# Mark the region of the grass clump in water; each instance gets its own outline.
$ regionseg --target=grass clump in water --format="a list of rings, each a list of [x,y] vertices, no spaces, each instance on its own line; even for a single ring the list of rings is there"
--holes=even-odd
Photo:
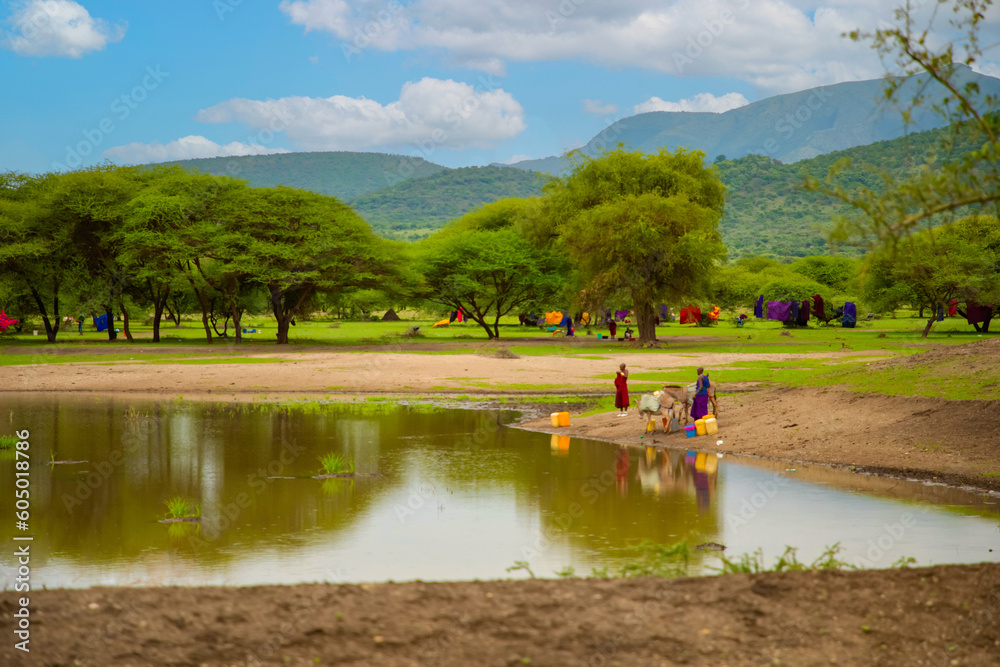
[[[167,518],[172,518],[177,519],[193,517],[200,517],[200,507],[187,499],[180,496],[177,496],[164,501],[167,508]]]
[[[766,567],[762,549],[758,549],[751,554],[745,553],[735,559],[729,559],[720,554],[721,568],[715,568],[721,574],[776,572],[857,569],[848,563],[839,559],[838,555],[843,548],[839,542],[825,548],[821,555],[810,564],[806,564],[799,561],[796,556],[797,548],[786,546],[784,553],[779,557],[771,568]]]
[[[0,435],[0,449],[7,449],[14,448],[19,439],[13,435]]]
[[[340,453],[333,452],[329,452],[317,458],[321,465],[321,474],[333,475],[338,474],[353,474],[355,470],[354,460]]]

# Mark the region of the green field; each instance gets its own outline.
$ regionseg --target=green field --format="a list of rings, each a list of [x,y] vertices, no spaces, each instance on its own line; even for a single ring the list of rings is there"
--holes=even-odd
[[[106,335],[86,326],[82,337],[73,329],[60,333],[58,343],[49,345],[41,335],[7,333],[0,338],[0,366],[70,363],[117,364],[187,364],[280,363],[294,361],[301,351],[386,352],[447,355],[491,352],[499,345],[522,357],[559,356],[593,359],[621,359],[633,354],[669,354],[673,360],[660,369],[632,374],[634,391],[648,390],[663,382],[690,383],[705,354],[741,354],[744,360],[710,366],[711,376],[724,387],[734,383],[777,383],[796,386],[843,386],[855,390],[901,395],[937,396],[961,399],[1000,398],[1000,368],[987,366],[971,374],[964,365],[948,361],[886,366],[872,362],[988,339],[993,335],[979,335],[959,317],[938,324],[926,340],[919,336],[924,321],[907,312],[896,317],[860,322],[857,329],[821,325],[788,329],[779,323],[751,320],[741,329],[726,321],[721,323],[707,328],[665,323],[657,329],[660,348],[642,349],[617,341],[600,341],[583,327],[573,339],[517,324],[513,318],[501,326],[501,340],[489,343],[485,331],[473,323],[453,324],[446,328],[432,329],[433,319],[415,319],[398,322],[362,322],[323,320],[299,321],[291,333],[291,344],[279,347],[273,343],[275,323],[268,318],[248,318],[247,329],[257,329],[259,333],[246,335],[239,346],[232,338],[216,339],[208,346],[199,321],[184,321],[179,329],[171,324],[161,329],[161,343],[150,342],[150,326],[132,326],[135,343],[129,344],[122,336],[110,343]],[[465,388],[480,393],[485,389],[520,392],[534,390],[546,393],[560,389],[560,385],[542,384],[498,386],[483,378],[463,378]],[[596,376],[594,382],[572,387],[577,390],[598,390],[608,382],[605,376]],[[808,353],[852,352],[830,360]],[[413,325],[421,327],[418,337],[403,336]],[[676,367],[676,355],[690,358],[691,363]],[[803,355],[775,360],[755,355]]]

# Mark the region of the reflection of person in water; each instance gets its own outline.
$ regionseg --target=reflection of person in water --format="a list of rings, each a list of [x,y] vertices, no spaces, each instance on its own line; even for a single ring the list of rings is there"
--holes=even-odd
[[[621,497],[627,496],[628,482],[628,476],[630,459],[628,449],[619,447],[616,451],[616,486]]]
[[[659,494],[661,490],[659,471],[656,466],[657,450],[651,446],[644,449],[644,455],[639,458],[639,464],[637,470],[636,480],[640,483],[640,487],[644,493]]]

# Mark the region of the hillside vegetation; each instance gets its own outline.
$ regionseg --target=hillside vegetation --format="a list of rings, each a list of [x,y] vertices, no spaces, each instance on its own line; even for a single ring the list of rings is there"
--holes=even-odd
[[[395,186],[353,199],[348,202],[379,234],[392,238],[414,240],[425,237],[451,220],[460,217],[474,208],[501,199],[539,196],[547,176],[506,167],[489,166],[445,170],[423,178],[412,179]]]
[[[254,187],[273,187],[282,185],[346,199],[359,196],[397,184],[408,179],[428,176],[445,170],[446,168],[417,157],[371,153],[349,152],[314,152],[251,156],[208,158],[165,163],[217,176],[228,176],[247,181]]]
[[[805,173],[822,181],[832,166],[841,160],[849,159],[851,164],[838,175],[836,182],[846,188],[865,186],[880,192],[883,182],[881,172],[885,172],[894,180],[901,180],[922,165],[946,162],[974,147],[960,143],[946,153],[940,149],[947,130],[939,129],[914,134],[901,138],[835,152],[792,164],[782,164],[767,157],[753,155],[734,160],[717,160],[720,176],[727,188],[727,204],[721,228],[732,259],[748,255],[762,255],[784,259],[828,252],[826,233],[836,215],[851,215],[851,207],[820,193],[807,191],[803,187]],[[860,256],[864,250],[852,247],[839,247],[839,253],[848,256]]]

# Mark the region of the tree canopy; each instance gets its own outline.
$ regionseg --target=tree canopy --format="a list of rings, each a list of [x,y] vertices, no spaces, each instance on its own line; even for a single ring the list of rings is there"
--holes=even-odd
[[[726,256],[719,229],[725,190],[714,167],[706,167],[704,153],[679,149],[673,152],[663,149],[653,155],[619,148],[596,157],[573,154],[573,169],[568,175],[546,184],[541,221],[550,236],[557,237],[557,246],[566,249],[575,266],[585,306],[601,308],[607,299],[626,297],[634,306],[640,342],[655,341],[655,305],[661,301],[677,301],[709,293],[712,268]]]

